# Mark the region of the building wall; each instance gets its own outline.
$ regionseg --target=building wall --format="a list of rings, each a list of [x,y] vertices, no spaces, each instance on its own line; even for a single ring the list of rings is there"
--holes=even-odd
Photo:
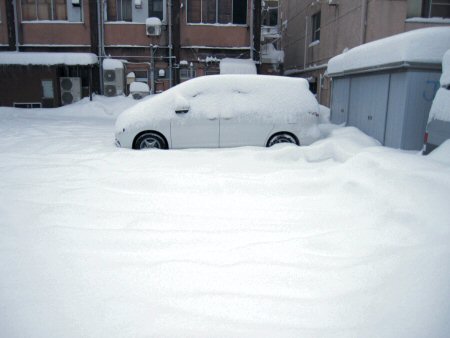
[[[17,0],[19,23],[19,42],[21,47],[42,47],[51,48],[66,47],[81,48],[87,51],[90,47],[91,42],[90,35],[90,27],[89,4],[89,0],[84,0],[81,7],[82,11],[80,16],[80,8],[75,8],[68,2],[67,7],[68,17],[67,21],[57,21],[53,22],[49,21],[22,21],[22,14],[21,2]]]
[[[0,0],[0,50],[8,47],[8,34],[7,19],[5,2],[4,0]]]
[[[227,25],[213,24],[195,24],[187,22],[187,13],[186,6],[183,6],[180,11],[180,61],[186,61],[193,66],[193,71],[196,76],[202,76],[208,74],[219,73],[219,60],[226,57],[237,58],[250,58],[250,27],[253,23],[251,14],[252,8],[252,0],[247,1],[247,23],[241,25],[225,24]],[[182,65],[181,68],[187,68]]]
[[[435,21],[425,22],[421,20],[415,21],[407,18],[420,16],[421,0],[339,0],[335,6],[329,5],[327,1],[293,0],[282,1],[281,13],[283,25],[282,46],[285,52],[285,61],[284,66],[285,74],[291,76],[299,76],[307,78],[311,81],[311,86],[317,93],[317,97],[322,104],[329,105],[331,87],[330,80],[325,76],[326,66],[329,59],[353,47],[385,37],[414,29],[440,25],[449,25],[448,20],[441,23]],[[321,11],[320,42],[312,44],[311,16]]]
[[[59,102],[58,93],[57,71],[55,67],[36,66],[32,67],[10,66],[0,66],[0,77],[3,81],[0,81],[0,106],[12,106],[16,103],[41,103],[42,107],[57,107]],[[54,94],[53,99],[43,99],[42,80],[49,80],[53,82]]]
[[[169,1],[165,2],[163,23],[161,35],[157,37],[147,36],[145,22],[149,14],[149,1],[143,0],[141,8],[137,8],[132,0],[131,21],[114,21],[113,15],[108,19],[109,10],[105,8],[99,12],[97,8],[98,2],[82,0],[82,7],[74,7],[69,0],[66,5],[68,19],[61,21],[57,20],[53,21],[34,18],[35,13],[33,7],[22,8],[21,1],[17,0],[18,23],[18,50],[25,52],[93,52],[99,55],[101,60],[108,57],[124,60],[125,74],[133,71],[140,72],[139,80],[143,81],[151,79],[151,65],[153,61],[155,73],[155,93],[169,88],[169,28]],[[173,23],[173,83],[177,84],[180,71],[186,73],[186,62],[180,65],[180,61],[187,61],[193,66],[192,73],[196,76],[218,73],[220,59],[225,57],[240,58],[249,58],[251,54],[253,15],[253,0],[244,0],[247,7],[247,19],[245,24],[197,24],[187,23],[187,0],[172,0]],[[0,49],[11,49],[8,45],[8,25],[14,28],[14,21],[6,21],[6,0],[0,0]],[[94,75],[93,83],[101,83],[102,75],[101,71]],[[98,16],[104,17],[103,31],[99,30]],[[99,37],[103,33],[104,46],[102,51]],[[22,12],[33,18],[22,20]],[[165,75],[159,76],[159,70],[165,70]],[[109,0],[101,3],[107,4]],[[114,13],[113,7],[109,9]]]

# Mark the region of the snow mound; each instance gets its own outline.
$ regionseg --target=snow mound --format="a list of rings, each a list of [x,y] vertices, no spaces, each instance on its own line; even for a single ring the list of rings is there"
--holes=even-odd
[[[428,122],[436,119],[444,121],[450,121],[450,90],[443,88],[439,88],[433,101],[432,106],[430,110]]]
[[[130,92],[149,92],[150,90],[148,84],[141,82],[132,82],[130,85]]]
[[[254,61],[250,59],[239,59],[225,58],[220,61],[220,74],[257,74],[256,67]]]
[[[267,158],[281,162],[295,162],[299,161],[313,163],[331,161],[344,163],[358,154],[365,151],[369,148],[376,147],[380,147],[380,143],[376,140],[368,136],[358,129],[354,127],[340,127],[329,124],[333,127],[323,136],[324,138],[308,146],[303,146],[299,147],[288,144],[281,144],[271,147],[267,152]]]
[[[377,147],[381,145],[378,141],[354,127],[347,127],[343,128],[334,129],[327,138],[316,142],[309,147],[304,148],[305,159],[310,162],[314,162],[325,161],[331,159],[340,162],[344,162],[361,152],[371,147]]]
[[[448,139],[437,148],[430,153],[427,157],[439,162],[441,162],[445,164],[450,165],[450,139]]]
[[[433,27],[410,31],[368,43],[354,48],[345,53],[336,56],[331,59],[328,64],[328,73],[332,75],[372,67],[378,67],[403,62],[411,62],[441,64],[444,53],[450,48],[450,27]]]
[[[97,64],[98,60],[96,55],[91,53],[61,53],[29,52],[0,52],[0,64],[9,65],[57,65],[61,64],[66,65],[90,65]]]
[[[330,123],[330,117],[331,115],[330,108],[327,107],[323,105],[319,105],[319,122],[322,123]]]
[[[444,54],[442,62],[442,75],[440,79],[440,82],[441,86],[450,86],[450,49]]]

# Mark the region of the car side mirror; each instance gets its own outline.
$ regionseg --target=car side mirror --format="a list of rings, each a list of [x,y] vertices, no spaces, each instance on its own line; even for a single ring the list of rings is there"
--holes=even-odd
[[[178,114],[185,114],[189,111],[190,107],[189,103],[184,97],[178,96],[175,100],[175,113]]]

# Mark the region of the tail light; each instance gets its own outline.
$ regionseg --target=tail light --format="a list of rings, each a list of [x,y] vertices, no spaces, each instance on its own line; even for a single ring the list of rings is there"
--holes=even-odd
[[[427,131],[424,135],[424,143],[426,144],[428,141],[428,133]]]

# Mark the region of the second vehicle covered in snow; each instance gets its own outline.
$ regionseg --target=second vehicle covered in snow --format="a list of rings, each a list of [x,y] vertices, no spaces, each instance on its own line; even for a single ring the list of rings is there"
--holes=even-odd
[[[157,148],[163,149],[174,148],[183,148],[255,146],[268,146],[286,142],[301,145],[308,145],[321,137],[318,127],[319,105],[313,94],[309,90],[307,81],[303,79],[255,75],[215,75],[201,77],[187,81],[149,99],[123,112],[116,121],[116,145],[123,147],[136,149]]]

